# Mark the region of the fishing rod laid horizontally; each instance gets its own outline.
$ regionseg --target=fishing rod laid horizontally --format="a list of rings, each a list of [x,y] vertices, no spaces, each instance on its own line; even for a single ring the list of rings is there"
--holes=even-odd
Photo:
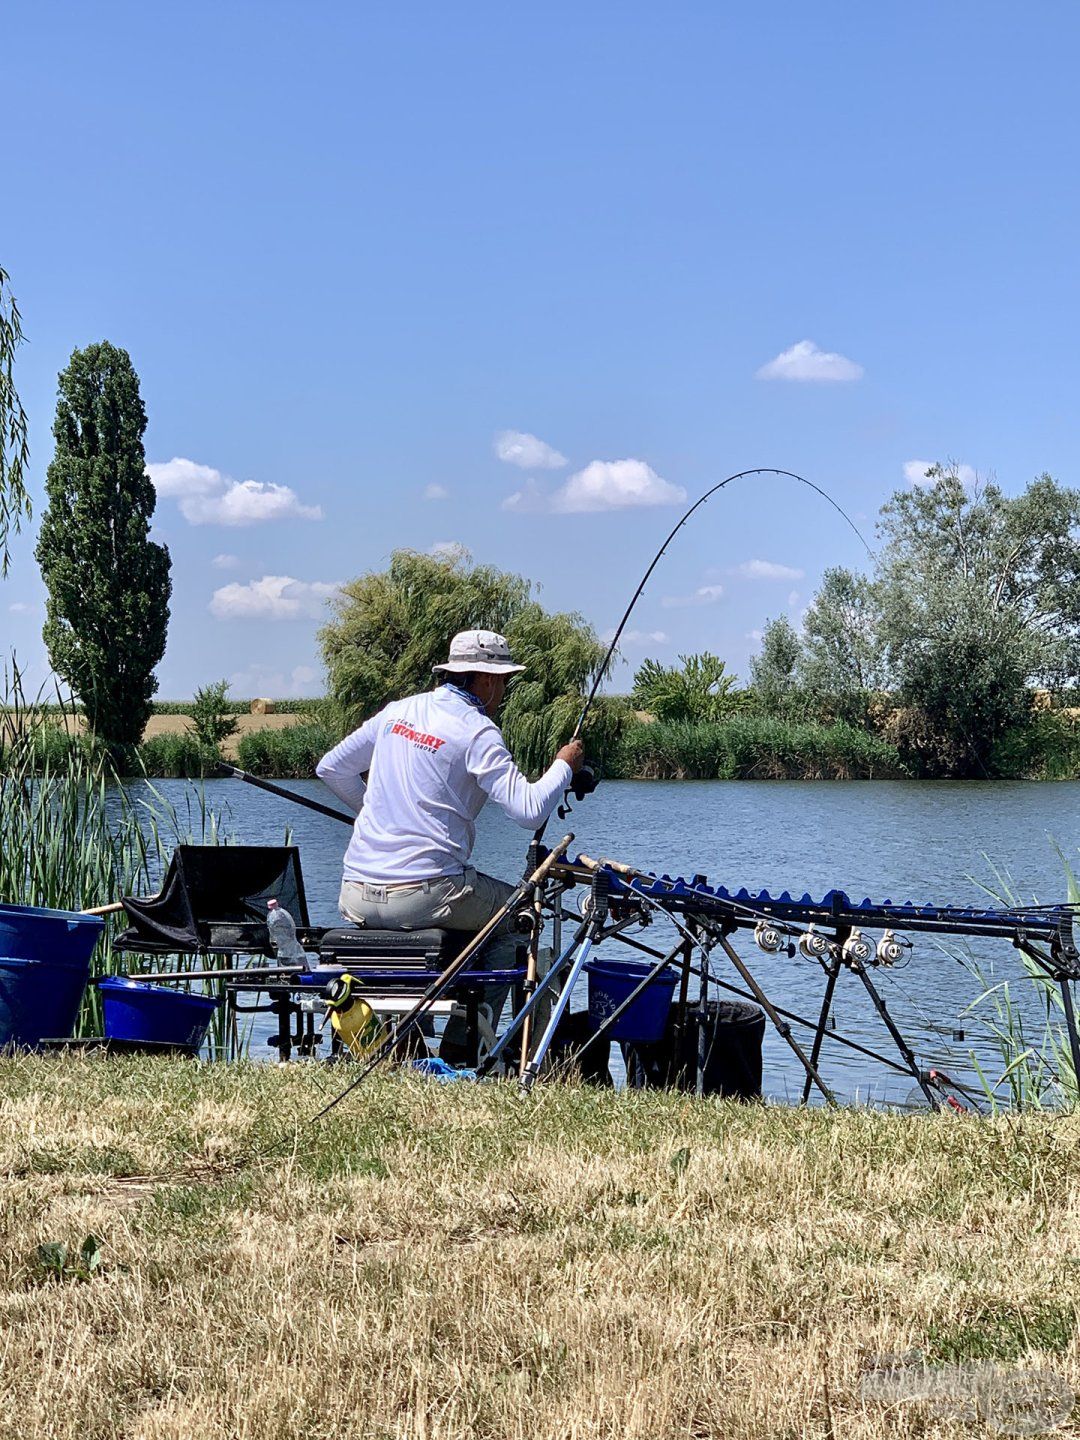
[[[215,767],[222,774],[237,779],[274,795],[288,800],[331,818],[338,820],[351,826],[355,821],[355,817],[291,790],[255,776],[248,772],[220,760]]]

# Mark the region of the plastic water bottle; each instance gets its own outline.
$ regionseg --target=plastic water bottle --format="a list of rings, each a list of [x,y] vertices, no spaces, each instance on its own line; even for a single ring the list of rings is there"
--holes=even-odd
[[[290,913],[279,905],[278,900],[272,898],[267,902],[268,910],[268,926],[270,942],[275,954],[284,961],[308,963],[306,953],[297,940],[296,925]]]

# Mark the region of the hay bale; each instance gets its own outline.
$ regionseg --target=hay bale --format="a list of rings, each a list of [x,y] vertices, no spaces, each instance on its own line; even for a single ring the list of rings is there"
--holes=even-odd
[[[266,715],[273,714],[275,710],[275,705],[274,701],[268,698],[257,698],[252,700],[250,707],[250,713],[257,715]]]

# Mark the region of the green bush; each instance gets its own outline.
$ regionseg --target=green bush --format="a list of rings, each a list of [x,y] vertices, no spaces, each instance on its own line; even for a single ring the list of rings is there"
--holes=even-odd
[[[988,765],[994,777],[1013,779],[1022,778],[1053,780],[1080,778],[1080,729],[1072,717],[1059,711],[1043,711],[1035,713],[1029,723],[1015,727],[1006,732],[991,750]]]
[[[213,774],[220,755],[216,747],[202,744],[192,732],[183,732],[174,734],[159,734],[142,742],[123,769],[131,776],[143,774],[152,778],[200,778]]]
[[[228,709],[228,681],[224,679],[196,689],[192,708],[189,731],[203,747],[219,752],[222,742],[235,734],[238,727],[238,720]]]
[[[339,739],[338,733],[320,720],[299,723],[279,730],[259,730],[243,735],[237,743],[237,762],[240,767],[256,775],[281,778],[313,778],[317,762]]]
[[[625,729],[612,758],[608,773],[619,778],[666,779],[752,779],[889,778],[905,774],[896,751],[876,736],[841,722],[830,724],[797,723],[745,713],[714,724],[666,723],[633,723]]]

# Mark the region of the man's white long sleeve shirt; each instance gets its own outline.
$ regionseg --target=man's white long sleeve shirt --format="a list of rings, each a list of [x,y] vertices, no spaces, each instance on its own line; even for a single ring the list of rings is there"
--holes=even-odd
[[[319,762],[316,773],[334,794],[358,813],[345,859],[344,879],[389,884],[460,874],[468,863],[474,842],[476,817],[490,797],[509,818],[531,831],[546,821],[573,777],[568,763],[557,759],[539,780],[531,784],[516,766],[495,723],[460,692],[446,685],[425,693],[393,702],[345,738]]]

